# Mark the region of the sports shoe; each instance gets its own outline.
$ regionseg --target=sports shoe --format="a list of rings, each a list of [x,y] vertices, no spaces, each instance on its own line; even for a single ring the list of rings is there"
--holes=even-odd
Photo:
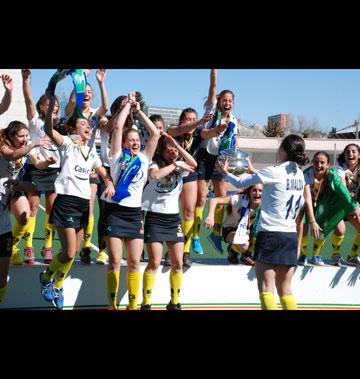
[[[62,310],[64,305],[63,288],[59,288],[53,287],[54,292],[54,296],[52,302],[55,307],[59,310]]]
[[[150,311],[151,309],[151,305],[149,304],[144,304],[146,305],[141,304],[140,311]]]
[[[85,263],[86,264],[91,264],[91,255],[90,257],[91,251],[89,247],[86,247],[82,249],[80,253],[80,258],[81,262]]]
[[[183,266],[186,267],[191,267],[192,263],[191,257],[190,254],[191,253],[185,252],[183,256]]]
[[[31,265],[35,263],[35,259],[33,247],[29,247],[24,249],[24,263],[27,264]]]
[[[171,265],[171,259],[169,253],[170,252],[166,252],[165,256],[164,265],[166,267],[170,267]]]
[[[49,302],[53,300],[54,296],[53,282],[50,280],[45,280],[44,281],[43,276],[45,272],[40,272],[39,278],[41,290],[41,294],[45,300]]]
[[[103,265],[107,264],[108,260],[108,256],[105,252],[104,250],[100,250],[96,258],[96,263],[99,264]]]
[[[227,248],[228,252],[228,262],[231,264],[235,264],[233,265],[239,264],[238,257],[238,253],[232,249],[230,245],[229,244]]]
[[[324,265],[324,263],[321,256],[319,255],[315,256],[310,260],[310,263],[314,265],[318,265],[320,266]]]
[[[10,261],[12,265],[21,265],[23,264],[23,260],[22,257],[21,257],[18,249],[17,249],[12,253]]]
[[[182,310],[181,305],[180,303],[176,304],[172,304],[170,301],[169,304],[166,305],[166,310],[171,311],[178,311]]]
[[[199,255],[202,255],[203,253],[203,249],[201,245],[200,238],[198,237],[191,237],[191,245],[193,252]]]
[[[360,261],[359,256],[355,256],[351,257],[349,255],[347,258],[347,264],[350,266],[356,266],[360,264]]]
[[[304,266],[308,264],[308,261],[307,256],[303,255],[300,255],[298,259],[298,265]]]
[[[44,259],[44,263],[46,264],[50,264],[52,260],[52,248],[47,248],[43,247],[41,251],[41,255]]]
[[[250,254],[245,254],[243,253],[240,258],[241,263],[245,264],[243,265],[254,266],[255,264],[255,263],[253,259],[252,259]]]
[[[335,266],[341,266],[345,263],[344,262],[340,254],[338,253],[336,253],[332,255],[332,260],[331,264]]]
[[[217,252],[220,254],[223,254],[222,246],[221,241],[222,243],[222,237],[220,236],[215,236],[214,233],[210,233],[207,237],[209,241]]]

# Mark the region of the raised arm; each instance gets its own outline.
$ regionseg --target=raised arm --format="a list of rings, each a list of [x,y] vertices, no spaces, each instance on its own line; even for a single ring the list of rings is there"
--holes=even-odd
[[[49,105],[45,118],[44,130],[47,135],[57,146],[61,146],[63,143],[64,138],[60,133],[53,129],[53,117],[54,119],[53,111],[55,104],[55,96],[48,94],[49,100]]]
[[[110,157],[117,154],[122,148],[122,139],[123,127],[128,116],[131,108],[132,102],[129,100],[124,106],[121,111],[116,113],[112,118],[108,124],[111,124],[111,134],[112,132],[111,140],[111,144],[109,154]]]
[[[96,77],[98,82],[99,87],[101,96],[101,104],[97,112],[99,117],[100,118],[105,115],[108,110],[110,106],[110,104],[109,100],[105,86],[106,69],[98,69],[96,73]]]
[[[8,110],[10,106],[12,98],[13,83],[12,80],[11,76],[4,73],[1,77],[3,85],[4,85],[5,91],[4,95],[0,104],[0,114],[2,114]]]
[[[217,82],[217,69],[211,69],[210,74],[210,83],[208,96],[207,101],[207,106],[216,103],[217,99],[216,100]]]
[[[209,121],[213,118],[213,114],[206,114],[202,119],[192,122],[182,124],[178,125],[173,125],[168,128],[167,133],[173,137],[176,137],[184,134],[193,132],[197,127]]]
[[[135,101],[135,96],[136,92],[129,93],[129,98],[133,105],[133,112],[137,115],[138,119],[142,122],[146,129],[148,133],[149,137],[145,146],[144,153],[150,161],[151,160],[155,152],[160,135],[160,133],[154,124],[140,108],[140,103]]]
[[[22,78],[22,85],[23,93],[25,101],[27,117],[28,120],[32,120],[35,117],[36,113],[36,107],[33,100],[32,95],[31,87],[30,84],[30,80],[31,70],[29,69],[23,69],[21,70]]]

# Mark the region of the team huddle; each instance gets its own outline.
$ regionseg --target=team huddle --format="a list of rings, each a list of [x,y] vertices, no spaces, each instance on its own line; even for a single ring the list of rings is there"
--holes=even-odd
[[[343,264],[339,251],[346,230],[345,221],[349,221],[357,230],[352,250],[347,259],[348,265],[358,265],[360,245],[359,170],[360,146],[349,144],[340,156],[337,170],[330,168],[330,158],[326,152],[320,151],[314,155],[311,166],[303,172],[300,168],[310,162],[305,153],[305,141],[292,133],[283,139],[278,152],[278,166],[257,170],[250,163],[246,174],[235,176],[228,171],[229,159],[219,159],[223,150],[236,149],[238,138],[238,122],[231,112],[235,97],[232,91],[224,90],[217,94],[217,70],[212,69],[204,116],[200,120],[195,109],[188,107],[181,113],[178,124],[166,128],[161,115],[148,116],[144,113],[141,93],[133,92],[119,96],[110,105],[105,86],[106,70],[97,69],[96,76],[101,95],[101,105],[97,108],[91,108],[92,86],[87,82],[81,107],[77,107],[76,92],[72,91],[62,119],[55,88],[46,91],[35,104],[32,98],[30,82],[31,70],[22,69],[22,85],[29,125],[14,120],[0,132],[0,303],[4,297],[8,286],[7,279],[10,264],[34,264],[35,258],[32,243],[41,194],[45,193],[46,209],[44,246],[41,253],[48,268],[33,283],[40,286],[41,296],[60,310],[64,307],[63,284],[79,250],[81,262],[90,263],[90,242],[94,223],[94,201],[98,196],[100,215],[97,223],[99,252],[95,262],[102,264],[108,263],[106,274],[108,309],[118,310],[117,298],[120,280],[120,268],[124,243],[127,258],[126,281],[128,293],[128,310],[151,310],[151,297],[165,242],[167,249],[165,263],[171,267],[169,278],[170,285],[168,310],[181,310],[180,295],[183,277],[183,267],[191,267],[191,250],[196,254],[203,254],[200,232],[210,180],[215,192],[203,224],[211,231],[208,238],[215,250],[223,254],[222,240],[228,245],[228,261],[237,265],[239,256],[243,264],[255,266],[262,309],[276,309],[275,286],[283,309],[293,310],[298,307],[290,286],[296,264],[306,264],[309,226],[314,237],[314,255],[310,263],[323,264],[320,254],[326,236],[332,232],[333,265]],[[12,80],[8,75],[2,75],[5,94],[0,105],[0,114],[6,111],[11,102]],[[141,281],[140,266],[145,242],[148,260],[142,279],[142,301],[139,297]],[[55,229],[60,239],[61,249],[56,255],[52,248]],[[100,154],[96,151],[95,136],[100,130]],[[25,243],[23,258],[18,247],[22,238]],[[227,196],[227,189],[238,189],[232,196]],[[14,215],[15,223],[11,225],[10,212]]]

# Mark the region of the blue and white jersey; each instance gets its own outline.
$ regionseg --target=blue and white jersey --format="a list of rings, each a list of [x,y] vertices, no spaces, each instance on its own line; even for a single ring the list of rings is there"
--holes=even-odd
[[[141,203],[143,190],[147,180],[148,174],[149,161],[146,155],[141,152],[136,155],[139,157],[141,164],[140,168],[136,175],[130,184],[128,188],[130,196],[123,199],[119,201],[112,200],[111,198],[106,197],[102,193],[101,199],[111,203],[119,204],[121,206],[138,208],[141,207]],[[110,170],[111,176],[113,180],[115,189],[117,184],[119,176],[121,169],[122,151],[121,149],[114,155],[109,157]]]
[[[295,162],[287,161],[277,166],[264,168],[253,175],[245,174],[238,178],[231,174],[226,176],[226,180],[233,184],[237,188],[249,186],[260,183],[264,185],[262,196],[262,202],[259,222],[256,230],[260,231],[296,232],[296,224],[295,220],[298,213],[304,202],[303,194],[305,183],[304,174]]]
[[[89,175],[92,169],[102,166],[102,164],[95,147],[90,148],[89,146],[74,142],[71,138],[64,136],[63,144],[59,148],[61,159],[61,171],[57,177],[55,183],[55,191],[59,194],[75,196],[85,199],[90,199],[91,190],[90,188]]]

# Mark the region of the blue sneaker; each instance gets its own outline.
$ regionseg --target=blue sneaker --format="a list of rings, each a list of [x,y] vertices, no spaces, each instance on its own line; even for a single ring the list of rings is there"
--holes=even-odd
[[[308,264],[308,261],[307,256],[303,255],[299,255],[301,256],[298,259],[298,265],[300,265],[304,266]]]
[[[64,305],[63,288],[59,288],[53,287],[54,291],[54,297],[52,301],[53,305],[59,310],[62,310]]]
[[[202,255],[203,253],[203,249],[201,245],[200,238],[198,237],[192,237],[191,240],[191,245],[193,252],[199,255]]]
[[[321,266],[325,264],[324,263],[321,256],[320,255],[316,255],[318,256],[314,256],[311,260],[310,263],[314,264],[312,265],[317,265]]]
[[[41,272],[39,276],[41,290],[41,294],[45,300],[49,302],[53,300],[54,296],[53,283],[51,280],[44,280],[43,278],[44,272]]]
[[[217,252],[220,254],[222,254],[224,253],[222,247],[222,237],[220,236],[215,236],[214,233],[210,233],[207,237],[209,241]]]

